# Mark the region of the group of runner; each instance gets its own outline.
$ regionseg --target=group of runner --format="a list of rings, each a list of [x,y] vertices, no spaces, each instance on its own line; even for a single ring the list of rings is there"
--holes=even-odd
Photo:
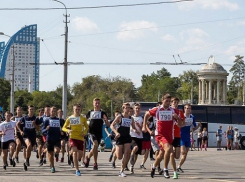
[[[113,147],[109,160],[114,168],[116,167],[115,163],[116,159],[122,160],[119,176],[126,177],[125,170],[128,170],[128,163],[130,163],[130,172],[134,174],[134,166],[139,155],[144,155],[143,159],[140,166],[141,169],[146,169],[144,165],[152,148],[155,154],[155,160],[151,168],[151,177],[154,177],[156,168],[159,174],[164,174],[164,178],[170,178],[168,170],[168,163],[171,162],[174,171],[173,178],[178,179],[178,172],[184,172],[181,167],[186,159],[190,144],[190,129],[195,130],[200,126],[196,125],[195,118],[191,113],[191,105],[187,104],[184,107],[184,112],[178,109],[179,99],[166,94],[162,97],[162,101],[160,104],[146,112],[144,116],[141,115],[141,107],[138,102],[133,107],[133,112],[129,103],[122,104],[122,112],[115,111],[115,119],[109,122],[107,115],[100,107],[100,99],[96,97],[93,101],[93,109],[86,114],[85,116],[81,114],[81,104],[73,104],[73,114],[65,120],[62,118],[63,112],[55,107],[51,107],[47,106],[43,109],[39,109],[39,117],[34,116],[34,106],[28,106],[28,115],[22,116],[22,107],[17,107],[16,112],[16,116],[11,117],[11,112],[5,112],[5,121],[0,124],[1,149],[3,152],[3,167],[6,171],[8,164],[7,156],[9,158],[9,162],[14,168],[19,161],[19,153],[22,147],[24,160],[23,167],[26,172],[30,164],[31,151],[36,144],[38,145],[37,156],[40,160],[40,167],[46,162],[46,154],[50,165],[51,173],[55,173],[54,158],[58,163],[60,150],[61,156],[60,162],[64,162],[64,155],[66,150],[68,154],[68,163],[76,169],[75,174],[78,176],[82,175],[79,169],[79,160],[85,168],[89,167],[90,160],[93,156],[94,162],[93,169],[98,171],[98,147],[102,138],[102,132],[103,124],[106,125],[105,131],[111,139]],[[87,155],[85,155],[86,141],[92,142],[92,148]],[[178,166],[174,160],[180,158],[180,152],[182,154]],[[164,166],[163,171],[160,167],[160,163],[163,159]],[[68,144],[65,149],[66,142]]]
[[[191,113],[191,105],[187,103],[184,107],[184,112],[178,108],[179,99],[175,97],[171,98],[169,94],[163,96],[160,104],[146,112],[144,116],[140,115],[141,111],[140,104],[136,103],[133,107],[133,112],[131,112],[130,105],[129,103],[124,103],[122,107],[122,114],[118,111],[115,112],[115,118],[111,123],[111,127],[112,133],[109,133],[107,129],[105,129],[107,134],[111,137],[113,148],[109,158],[109,162],[113,161],[111,166],[115,167],[115,159],[123,160],[119,174],[120,177],[126,177],[125,170],[128,170],[128,163],[130,163],[130,172],[134,174],[134,166],[139,155],[144,155],[140,168],[145,169],[144,163],[146,162],[151,146],[155,154],[155,160],[151,168],[151,177],[154,178],[156,167],[159,174],[163,174],[165,178],[170,178],[168,167],[169,160],[171,163],[174,171],[173,178],[178,179],[178,172],[184,173],[181,167],[185,161],[190,147],[190,130],[195,131],[201,124],[196,125],[195,118]],[[164,166],[163,171],[160,167],[160,163],[163,159]],[[180,158],[180,153],[181,157],[179,164],[177,166],[175,160]]]

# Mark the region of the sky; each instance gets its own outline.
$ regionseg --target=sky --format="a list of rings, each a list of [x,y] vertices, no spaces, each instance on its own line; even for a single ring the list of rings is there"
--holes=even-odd
[[[70,65],[68,68],[68,84],[72,87],[74,83],[81,82],[83,78],[93,75],[99,75],[103,78],[119,77],[130,79],[137,87],[141,86],[141,79],[142,75],[149,75],[160,70],[164,67],[175,77],[190,69],[196,71],[201,69],[203,65],[150,65],[150,63],[161,62],[174,63],[173,54],[178,62],[180,62],[180,57],[183,62],[194,63],[207,63],[208,59],[212,54],[215,58],[215,62],[220,64],[229,72],[236,55],[244,55],[245,51],[245,0],[194,0],[186,2],[140,6],[109,8],[67,9],[69,15],[68,32],[68,62],[84,62],[84,65]],[[37,24],[38,37],[42,40],[40,43],[40,63],[44,63],[63,62],[64,56],[64,18],[65,10],[33,10],[17,11],[3,10],[3,8],[61,8],[64,6],[57,2],[49,0],[0,0],[0,31],[10,36],[14,34],[25,25]],[[58,86],[63,84],[63,66],[59,65],[40,65],[40,91],[50,91],[55,90]],[[90,7],[125,4],[150,3],[157,2],[174,1],[172,0],[92,0],[60,0],[65,4],[67,8],[78,7]],[[8,37],[0,36],[0,41],[8,41]],[[121,63],[133,63],[138,65],[124,65]],[[112,63],[110,64],[92,64],[90,63]],[[232,77],[230,73],[228,80]]]

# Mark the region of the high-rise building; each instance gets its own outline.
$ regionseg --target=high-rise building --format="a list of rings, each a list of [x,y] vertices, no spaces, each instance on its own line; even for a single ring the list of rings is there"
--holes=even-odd
[[[4,78],[7,80],[11,81],[14,72],[14,90],[27,90],[31,92],[39,90],[39,69],[40,47],[40,40],[37,36],[37,25],[35,24],[33,25],[25,26],[12,36],[6,44],[4,42],[0,42],[0,77]]]

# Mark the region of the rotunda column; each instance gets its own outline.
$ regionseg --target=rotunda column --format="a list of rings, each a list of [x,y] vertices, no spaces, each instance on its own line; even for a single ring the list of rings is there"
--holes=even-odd
[[[199,78],[199,92],[198,103],[201,104],[201,80]]]
[[[204,104],[205,98],[205,80],[204,79],[200,81],[202,81],[202,104]]]
[[[208,104],[212,104],[212,81],[210,78],[209,83],[209,91],[208,100]]]
[[[220,85],[220,80],[217,80],[217,104],[220,104],[220,89],[219,91]]]

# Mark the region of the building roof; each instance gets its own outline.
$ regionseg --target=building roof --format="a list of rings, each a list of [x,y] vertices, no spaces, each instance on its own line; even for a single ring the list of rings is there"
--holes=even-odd
[[[226,74],[228,75],[227,71],[219,64],[214,62],[214,57],[212,56],[210,56],[208,63],[203,66],[199,71],[200,74],[205,73],[209,74],[212,73],[216,74],[218,73],[222,74]]]

